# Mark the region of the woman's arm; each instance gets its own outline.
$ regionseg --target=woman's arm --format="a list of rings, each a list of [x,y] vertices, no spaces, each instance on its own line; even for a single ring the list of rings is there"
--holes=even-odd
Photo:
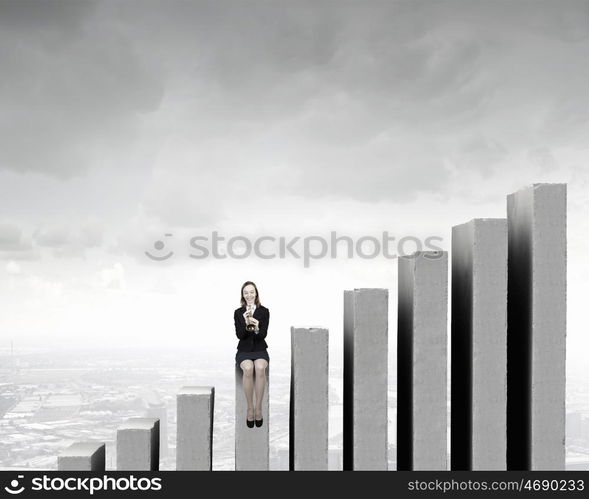
[[[259,332],[257,333],[260,338],[263,339],[267,336],[267,332],[269,323],[269,309],[265,309],[263,314],[260,319],[259,324]]]
[[[242,323],[239,317],[240,316],[239,311],[241,309],[237,309],[234,313],[234,320],[236,335],[239,339],[245,339],[247,336],[253,334],[249,332],[246,329],[245,323]]]

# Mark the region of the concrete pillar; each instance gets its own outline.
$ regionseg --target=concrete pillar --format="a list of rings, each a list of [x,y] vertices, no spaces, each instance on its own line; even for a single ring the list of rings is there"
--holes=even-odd
[[[248,428],[246,423],[247,411],[247,404],[243,388],[243,373],[241,368],[237,364],[235,367],[235,391],[236,401],[235,406],[236,410],[235,419],[235,471],[255,470],[264,471],[269,469],[269,374],[270,366],[267,367],[266,372],[267,381],[262,403],[263,417],[263,425],[259,427]]]
[[[187,470],[208,471],[212,470],[212,454],[214,411],[214,387],[184,386],[177,395],[177,461],[176,470]]]
[[[324,328],[299,328],[291,327],[291,369],[290,390],[289,465],[290,470],[328,470],[328,429],[329,407],[328,398],[329,394],[328,373],[328,330]]]
[[[66,449],[61,452],[58,457],[58,471],[105,471],[105,444],[98,442],[74,442]]]
[[[398,343],[397,376],[398,389],[397,428],[397,470],[447,470],[447,297],[448,256],[446,251],[425,251],[399,257],[398,266]]]
[[[566,184],[534,184],[507,197],[508,231],[508,354],[507,402],[508,470],[563,470],[565,466],[565,361],[566,335]]]
[[[160,460],[168,455],[168,451],[167,410],[166,404],[158,401],[147,401],[148,406],[144,414],[144,417],[159,419],[160,422],[159,429],[160,434],[159,447]]]
[[[451,393],[451,470],[506,470],[506,379],[507,357],[507,221],[503,219],[475,219],[467,223],[453,227],[452,238]]]
[[[388,448],[387,420],[388,350],[388,289],[355,289],[344,291],[344,350],[343,433],[343,470],[388,470],[387,452]]]
[[[130,418],[121,426],[117,429],[117,470],[124,471],[159,471],[159,419],[155,418]]]

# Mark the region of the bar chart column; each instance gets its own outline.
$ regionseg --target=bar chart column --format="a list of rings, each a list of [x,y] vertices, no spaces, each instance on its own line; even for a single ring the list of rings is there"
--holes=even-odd
[[[153,418],[129,418],[117,431],[117,440],[116,444],[117,452],[117,470],[126,471],[136,470],[151,471],[155,471],[159,470],[159,419]]]
[[[447,280],[448,254],[443,251],[426,251],[399,257],[398,268],[398,331],[397,376],[398,389],[397,430],[397,470],[447,470],[447,304],[448,292]]]
[[[66,449],[62,451],[58,457],[58,471],[105,471],[105,444],[97,442],[75,442]]]
[[[291,327],[291,364],[290,397],[289,454],[289,463],[290,470],[328,470],[328,423],[329,411],[328,398],[329,394],[328,373],[328,330],[324,328],[301,328]]]
[[[566,184],[535,184],[507,196],[508,230],[508,356],[507,401],[508,469],[523,470],[563,470],[565,466],[565,391],[566,329]]]
[[[388,289],[376,289],[363,288],[344,291],[344,356],[343,381],[344,385],[343,400],[343,470],[388,470],[387,404],[388,370]]]
[[[236,410],[235,417],[235,471],[255,470],[264,471],[269,469],[269,373],[270,367],[266,367],[266,386],[264,393],[262,404],[263,418],[263,426],[250,428],[246,425],[247,403],[243,387],[243,371],[237,364],[235,367],[235,392],[236,402],[235,406]]]
[[[452,301],[451,328],[451,466],[453,470],[506,470],[506,392],[507,344],[507,221],[503,219],[475,219],[467,223],[453,227],[452,236]]]
[[[214,387],[205,387],[188,386],[182,387],[177,396],[177,470],[187,470],[208,471],[212,470],[212,454],[214,411]]]

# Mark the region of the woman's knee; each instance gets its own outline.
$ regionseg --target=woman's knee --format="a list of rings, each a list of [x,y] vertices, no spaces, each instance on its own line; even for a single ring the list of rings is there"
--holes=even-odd
[[[255,368],[256,376],[264,376],[266,373],[267,362],[264,360],[259,361],[261,362],[256,361],[255,364]]]
[[[244,376],[252,376],[253,374],[254,369],[254,365],[252,361],[250,360],[244,360],[240,365],[241,368],[243,372]]]

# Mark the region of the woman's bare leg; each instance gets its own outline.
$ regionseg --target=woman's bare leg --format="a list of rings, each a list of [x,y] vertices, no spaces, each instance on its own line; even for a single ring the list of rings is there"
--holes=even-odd
[[[240,366],[243,372],[243,387],[247,404],[247,419],[253,422],[254,416],[254,404],[253,400],[254,388],[254,362],[251,360],[245,360],[241,362]]]
[[[263,419],[262,410],[262,404],[266,382],[266,367],[268,366],[268,362],[264,359],[258,359],[254,361],[255,371],[255,392],[256,398],[255,419]]]

